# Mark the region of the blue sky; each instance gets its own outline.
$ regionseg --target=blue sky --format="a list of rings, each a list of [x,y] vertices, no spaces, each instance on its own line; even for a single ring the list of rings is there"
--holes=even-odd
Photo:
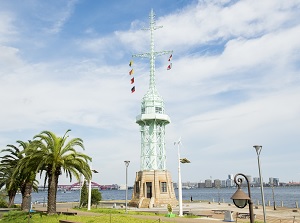
[[[262,144],[261,162],[262,172],[265,182],[270,177],[278,177],[282,181],[300,181],[299,159],[300,155],[300,102],[300,37],[300,2],[296,0],[283,1],[277,0],[253,1],[249,0],[175,1],[170,0],[150,1],[110,1],[64,0],[40,1],[36,0],[20,1],[0,1],[0,104],[0,147],[4,149],[7,144],[14,144],[16,140],[28,140],[43,130],[50,130],[62,136],[67,129],[72,129],[70,136],[83,138],[86,151],[93,159],[93,168],[101,172],[93,177],[100,184],[125,183],[125,160],[131,161],[128,171],[129,181],[133,183],[135,174],[139,169],[140,151],[140,138],[139,127],[134,121],[140,110],[140,102],[148,87],[149,75],[148,59],[134,59],[136,92],[132,95],[128,64],[133,54],[149,52],[149,33],[140,29],[148,27],[150,9],[154,9],[157,25],[163,25],[163,29],[155,30],[155,47],[156,51],[173,50],[173,68],[167,71],[168,55],[158,57],[156,63],[156,80],[158,90],[164,99],[166,111],[172,122],[166,128],[167,167],[172,174],[173,180],[177,182],[177,151],[173,144],[180,136],[182,141],[181,156],[189,158],[192,163],[182,167],[182,181],[200,182],[209,179],[226,179],[228,174],[243,173],[256,177],[258,173],[256,154],[253,145]],[[61,176],[60,183],[69,182]]]

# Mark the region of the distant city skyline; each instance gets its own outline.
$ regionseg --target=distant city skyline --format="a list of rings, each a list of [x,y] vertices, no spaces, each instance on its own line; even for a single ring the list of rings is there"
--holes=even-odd
[[[216,187],[215,183],[217,182],[215,181],[220,181],[220,186],[223,187],[228,187],[228,185],[225,186],[222,182],[223,181],[232,180],[231,182],[231,186],[236,186],[234,183],[233,178],[223,179],[218,179],[208,178],[210,179],[206,179],[197,181],[186,181],[182,182],[183,187],[184,186],[189,186],[193,185],[196,187],[198,187],[200,183],[205,183],[205,181],[211,181],[211,187]],[[263,180],[264,185],[268,186],[272,186],[272,181],[274,184],[273,186],[277,186],[289,184],[290,185],[295,185],[300,186],[300,180],[299,182],[291,181],[288,182],[280,181],[280,179],[275,177],[269,177],[267,181]],[[117,189],[119,185],[119,187],[124,187],[125,189],[125,184],[119,184],[115,183],[103,184],[96,182],[93,181],[92,184],[94,185],[103,186],[104,188],[113,189]],[[258,177],[253,177],[250,175],[246,175],[250,181],[251,186],[260,186],[260,178]],[[60,184],[60,186],[68,186],[72,185],[75,188],[79,187],[79,182],[75,182],[77,183],[69,184]],[[176,182],[172,182],[176,185],[179,184]],[[133,185],[129,184],[129,187],[133,187]]]

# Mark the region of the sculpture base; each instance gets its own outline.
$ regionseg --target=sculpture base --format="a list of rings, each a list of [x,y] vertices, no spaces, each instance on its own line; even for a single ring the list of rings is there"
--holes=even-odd
[[[140,171],[136,173],[136,177],[131,201],[129,202],[129,206],[141,208],[165,207],[169,204],[174,207],[179,203],[177,202],[170,173],[165,170],[151,170],[149,171]]]

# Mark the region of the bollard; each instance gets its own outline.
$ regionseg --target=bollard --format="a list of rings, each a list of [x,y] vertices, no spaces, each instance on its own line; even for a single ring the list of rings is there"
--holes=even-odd
[[[281,201],[281,207],[283,207],[283,201]]]
[[[271,206],[271,203],[269,199],[268,204],[268,206]]]
[[[296,201],[295,204],[296,208],[298,208],[298,201]]]
[[[259,200],[257,200],[257,205],[259,205]]]
[[[224,221],[227,222],[234,222],[234,220],[232,214],[234,212],[227,210],[226,210],[224,214]]]

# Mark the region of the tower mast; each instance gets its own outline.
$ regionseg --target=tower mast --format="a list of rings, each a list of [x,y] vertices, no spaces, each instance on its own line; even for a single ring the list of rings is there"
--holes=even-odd
[[[165,112],[163,99],[159,94],[156,88],[155,77],[155,60],[157,56],[159,56],[172,53],[172,51],[155,51],[154,36],[154,31],[163,27],[155,25],[155,16],[152,9],[149,16],[150,20],[150,26],[145,30],[150,30],[150,52],[132,55],[133,57],[148,58],[150,59],[150,75],[149,88],[141,102],[141,113],[136,118],[136,123],[140,125],[141,139],[141,144],[140,171],[136,173],[136,176],[132,198],[130,205],[137,207],[151,207],[170,204],[174,207],[177,203],[172,181],[171,174],[166,169],[165,131],[165,126],[170,123],[170,118]]]
[[[154,31],[158,29],[164,27],[162,26],[156,26],[155,21],[155,15],[153,11],[153,9],[152,8],[149,17],[150,22],[149,24],[149,28],[142,29],[145,30],[150,30],[150,52],[139,54],[135,54],[131,56],[133,57],[146,58],[150,58],[150,75],[149,90],[153,91],[152,92],[156,91],[155,74],[155,62],[156,56],[162,56],[160,55],[170,54],[174,52],[172,51],[162,51],[156,52],[155,50],[154,35]]]

